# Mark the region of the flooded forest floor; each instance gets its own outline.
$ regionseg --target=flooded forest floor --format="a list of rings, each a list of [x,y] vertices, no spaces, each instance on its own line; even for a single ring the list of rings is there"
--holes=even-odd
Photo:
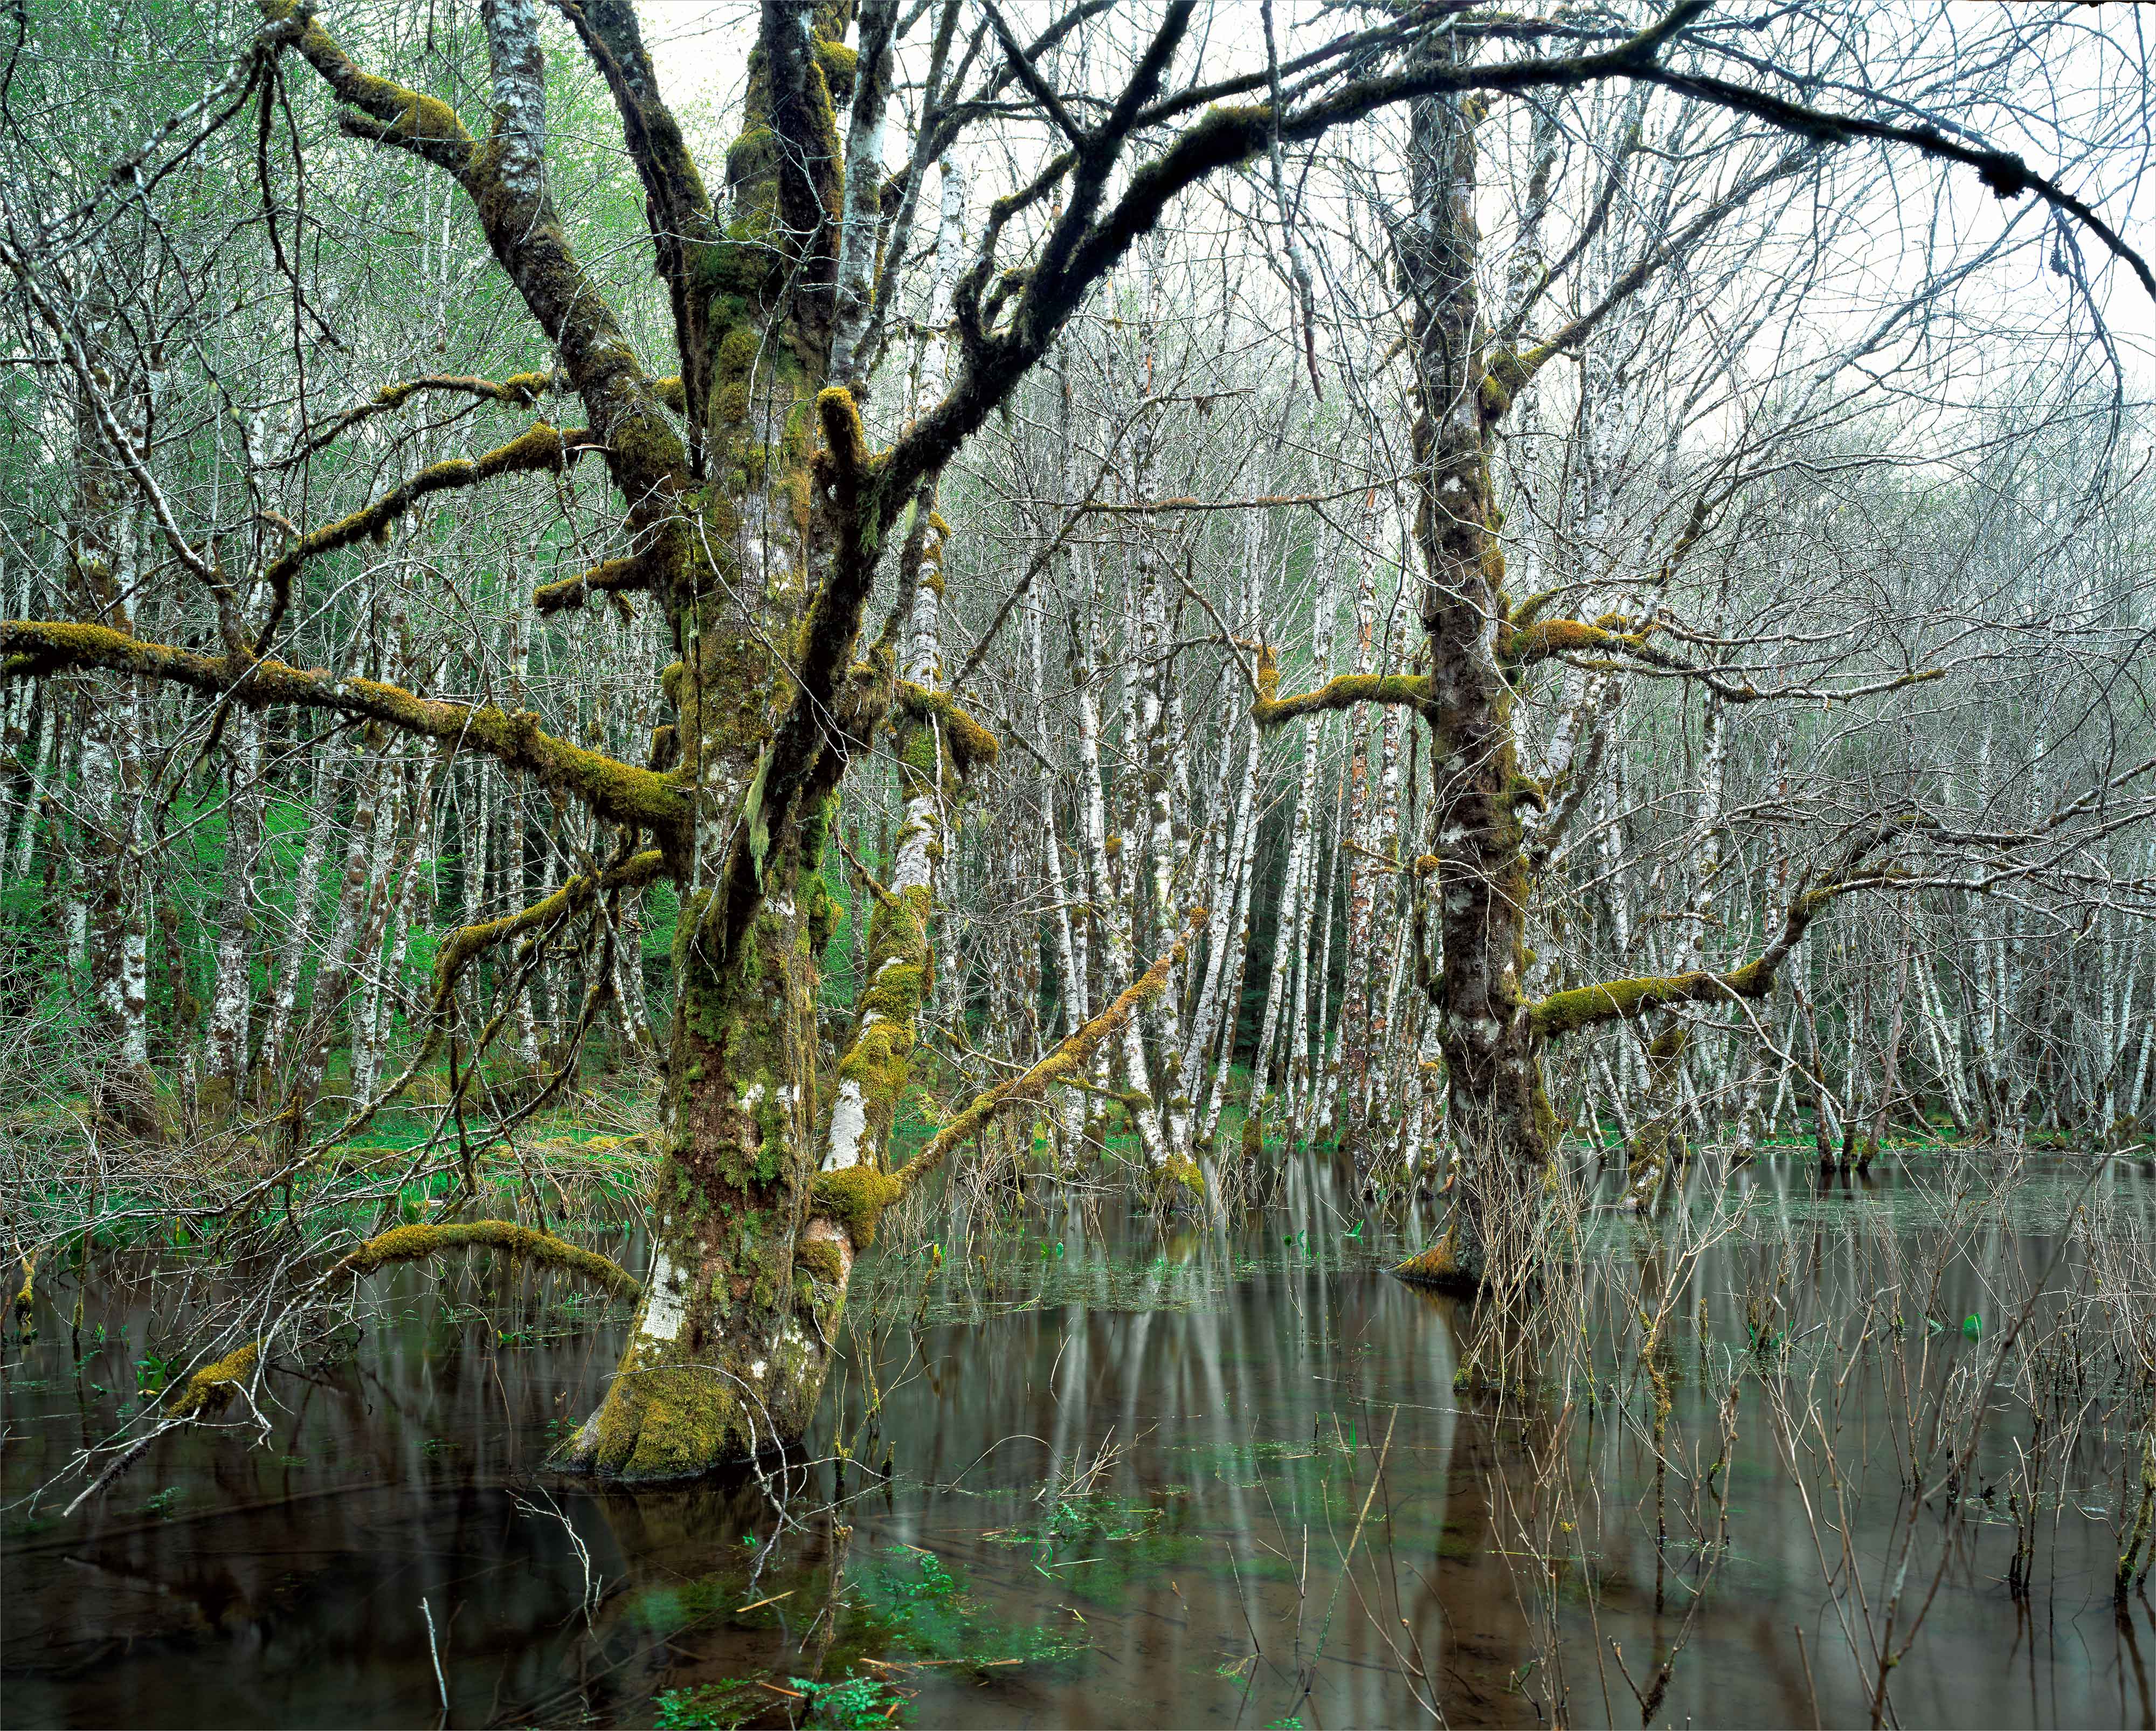
[[[106,1441],[183,1348],[175,1288],[219,1278],[177,1253],[109,1255],[47,1285],[4,1353],[5,1691],[10,1725],[1242,1726],[1608,1723],[2151,1725],[2155,1630],[2145,1586],[2156,1487],[2156,1174],[2147,1159],[1910,1150],[1852,1181],[1788,1158],[1695,1165],[1662,1213],[1644,1224],[1614,1207],[1622,1172],[1582,1162],[1558,1202],[1571,1250],[1538,1290],[1466,1304],[1403,1286],[1388,1269],[1427,1240],[1430,1204],[1373,1211],[1342,1168],[1298,1158],[1272,1205],[1223,1225],[1161,1223],[1110,1193],[950,1199],[864,1258],[820,1425],[800,1456],[729,1483],[637,1496],[597,1494],[545,1471],[549,1452],[590,1410],[619,1350],[627,1307],[501,1260],[387,1275],[321,1350],[277,1361],[261,1408],[167,1436],[109,1494],[64,1518],[77,1451]],[[594,1220],[579,1235],[639,1266],[628,1228]]]

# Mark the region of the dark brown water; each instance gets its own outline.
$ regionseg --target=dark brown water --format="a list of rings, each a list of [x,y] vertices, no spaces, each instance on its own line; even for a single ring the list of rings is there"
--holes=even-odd
[[[1589,1273],[1623,1302],[1594,1312],[1586,1359],[1562,1369],[1546,1343],[1512,1391],[1460,1373],[1474,1318],[1383,1271],[1419,1227],[1370,1217],[1327,1169],[1298,1168],[1282,1206],[1226,1231],[1034,1210],[1003,1230],[864,1262],[850,1362],[810,1456],[842,1434],[888,1481],[856,1464],[840,1488],[829,1461],[734,1486],[638,1497],[592,1495],[540,1473],[553,1441],[588,1410],[616,1354],[623,1320],[560,1287],[472,1267],[444,1283],[410,1270],[377,1285],[374,1312],[342,1359],[279,1362],[262,1417],[166,1440],[100,1503],[59,1519],[72,1489],[26,1503],[133,1400],[159,1287],[93,1277],[78,1335],[67,1285],[42,1296],[37,1338],[6,1351],[5,1721],[11,1726],[436,1725],[465,1724],[1307,1725],[1641,1722],[1640,1689],[1681,1639],[1653,1723],[1783,1725],[1866,1722],[1868,1631],[1882,1621],[1910,1475],[1896,1367],[1922,1343],[1920,1394],[1980,1362],[1958,1323],[2044,1274],[2080,1206],[2129,1242],[2151,1230],[2145,1169],[2066,1164],[2030,1176],[1989,1216],[1937,1158],[1823,1190],[1805,1168],[1763,1162],[1714,1191],[1749,1203],[1705,1250],[1593,1215]],[[1892,1721],[1904,1725],[2149,1725],[2150,1607],[2111,1602],[2128,1454],[2122,1431],[2080,1434],[2038,1530],[2033,1590],[2018,1602],[2005,1583],[2016,1530],[1997,1489],[2030,1433],[2025,1409],[1998,1392],[1969,1487],[1922,1486],[1911,1575],[1933,1595],[1892,1682]],[[1613,1318],[1644,1292],[1676,1318],[1658,1500],[1653,1388]],[[1885,1259],[1906,1258],[1902,1328],[1851,1360],[1829,1343]],[[1813,1431],[1768,1422],[1768,1386],[1832,1388],[1841,1394]],[[1778,1304],[1763,1355],[1745,1294]],[[1735,1445],[1710,1474],[1732,1384]]]

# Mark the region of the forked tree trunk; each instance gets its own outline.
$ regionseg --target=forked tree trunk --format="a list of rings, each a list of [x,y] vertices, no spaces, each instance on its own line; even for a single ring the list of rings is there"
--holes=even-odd
[[[795,1226],[808,1205],[815,1106],[815,966],[829,917],[821,873],[822,828],[777,842],[760,866],[762,899],[744,932],[729,937],[726,866],[758,775],[767,713],[783,701],[785,666],[773,646],[792,639],[808,593],[808,549],[793,506],[807,485],[807,451],[787,432],[813,382],[767,352],[762,333],[746,329],[721,352],[717,388],[742,387],[748,401],[712,429],[731,467],[753,451],[764,478],[729,501],[736,527],[726,545],[739,565],[731,588],[758,604],[746,619],[721,590],[697,598],[676,622],[682,658],[669,671],[685,772],[697,791],[696,876],[685,889],[674,956],[677,984],[668,1068],[670,1141],[651,1207],[653,1258],[629,1343],[603,1404],[577,1440],[575,1456],[608,1479],[628,1482],[681,1478],[767,1451],[803,1434],[821,1394],[830,1334],[796,1284]]]
[[[842,197],[829,92],[805,0],[770,0],[751,68],[742,137],[728,157],[732,212],[726,239],[706,241],[713,279],[733,285],[682,326],[694,337],[682,373],[718,485],[681,498],[694,532],[663,516],[657,532],[678,567],[658,583],[679,657],[663,681],[675,715],[679,781],[694,794],[693,833],[677,932],[668,1100],[669,1142],[650,1205],[653,1259],[625,1350],[603,1403],[568,1450],[571,1460],[617,1483],[680,1480],[792,1443],[806,1432],[820,1398],[850,1268],[855,1235],[815,1212],[817,1101],[815,996],[820,958],[834,920],[822,864],[836,786],[812,778],[783,793],[769,783],[777,725],[801,686],[788,647],[803,641],[810,597],[834,552],[817,540],[816,403],[830,346],[829,305],[772,267],[794,234],[815,233]],[[653,487],[682,492],[684,453],[654,407],[639,399],[633,455],[651,465]],[[882,122],[875,104],[855,104],[855,131]],[[618,458],[616,483],[630,493],[636,475]],[[926,958],[913,966],[914,1004],[926,984]],[[555,221],[535,175],[530,198]],[[638,43],[631,76],[650,79]],[[880,1181],[868,1167],[834,1178]]]

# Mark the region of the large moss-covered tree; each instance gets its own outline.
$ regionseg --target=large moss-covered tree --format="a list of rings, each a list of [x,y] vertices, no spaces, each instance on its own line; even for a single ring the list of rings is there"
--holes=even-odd
[[[624,1357],[572,1456],[616,1482],[677,1479],[800,1436],[815,1411],[853,1260],[891,1203],[998,1106],[1069,1076],[1163,986],[1167,956],[1032,1071],[981,1099],[903,1169],[888,1169],[888,1129],[932,969],[936,835],[914,835],[915,870],[880,898],[869,937],[869,980],[831,1100],[819,1087],[814,989],[832,919],[821,866],[848,765],[886,727],[926,809],[993,743],[935,685],[933,637],[937,476],[1178,193],[1207,174],[1412,100],[1430,150],[1428,256],[1409,255],[1424,425],[1419,441],[1430,680],[1311,701],[1391,696],[1426,713],[1456,777],[1441,840],[1446,1047],[1455,1112],[1507,1174],[1532,1174],[1548,1150],[1535,1053],[1558,1025],[1745,985],[1704,977],[1529,1006],[1518,996],[1519,788],[1506,733],[1505,669],[1584,645],[1643,653],[1606,628],[1537,621],[1506,604],[1488,507],[1487,442],[1524,360],[1487,355],[1457,244],[1472,230],[1446,145],[1469,95],[1625,78],[1678,81],[1662,60],[1705,7],[1683,4],[1640,34],[1419,5],[1335,37],[1289,61],[1178,84],[1198,0],[1170,0],[1153,23],[1073,64],[1122,69],[1096,90],[1058,90],[1054,49],[1108,8],[1089,0],[1023,43],[1001,11],[952,0],[925,8],[927,75],[909,161],[885,158],[898,8],[892,0],[761,0],[739,131],[716,178],[695,157],[629,0],[557,0],[556,9],[609,93],[643,189],[670,357],[652,355],[572,244],[550,172],[547,38],[536,0],[487,0],[481,8],[490,89],[485,121],[369,69],[365,52],[300,0],[263,0],[264,25],[187,126],[223,123],[301,61],[333,97],[343,134],[449,178],[552,354],[550,369],[507,382],[449,382],[525,411],[553,389],[578,404],[581,425],[540,421],[484,455],[435,464],[338,521],[300,529],[247,593],[172,510],[117,424],[99,429],[157,526],[166,565],[197,588],[213,625],[209,648],[148,642],[122,624],[17,621],[0,628],[9,677],[103,670],[197,690],[221,710],[302,706],[495,759],[611,826],[612,853],[526,912],[458,932],[442,948],[438,1005],[477,956],[602,907],[609,894],[665,877],[680,890],[665,1148],[650,1203],[654,1252]],[[615,760],[548,733],[538,719],[286,663],[277,654],[302,570],[385,532],[433,495],[590,461],[605,465],[624,552],[532,596],[544,613],[635,595],[659,609],[672,655],[659,676],[670,713],[644,763]],[[1046,135],[1034,177],[992,204],[978,252],[947,283],[954,359],[944,390],[873,449],[860,401],[925,171],[962,146],[968,121],[1018,105]],[[1888,136],[1978,163],[1997,184],[2080,207],[2008,159],[1887,122],[1828,120],[1701,75],[1686,91],[1815,135]],[[96,368],[33,234],[0,253],[87,402],[100,400]],[[507,1228],[442,1221],[394,1246],[394,1259],[456,1242],[516,1242]],[[167,129],[108,182],[129,197]],[[864,625],[880,583],[892,623],[878,636]],[[1509,44],[1478,59],[1458,48],[1466,36]],[[391,383],[380,407],[439,385]]]

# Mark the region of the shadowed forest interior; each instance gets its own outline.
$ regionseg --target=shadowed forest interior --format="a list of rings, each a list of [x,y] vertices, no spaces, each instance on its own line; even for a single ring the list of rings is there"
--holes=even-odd
[[[23,1724],[1116,1724],[2154,1723],[2147,1580],[2156,1556],[2156,309],[2149,45],[2132,10],[1922,0],[1485,7],[1455,0],[21,0],[0,33],[0,1207],[13,1299],[0,1373],[7,1692]]]

